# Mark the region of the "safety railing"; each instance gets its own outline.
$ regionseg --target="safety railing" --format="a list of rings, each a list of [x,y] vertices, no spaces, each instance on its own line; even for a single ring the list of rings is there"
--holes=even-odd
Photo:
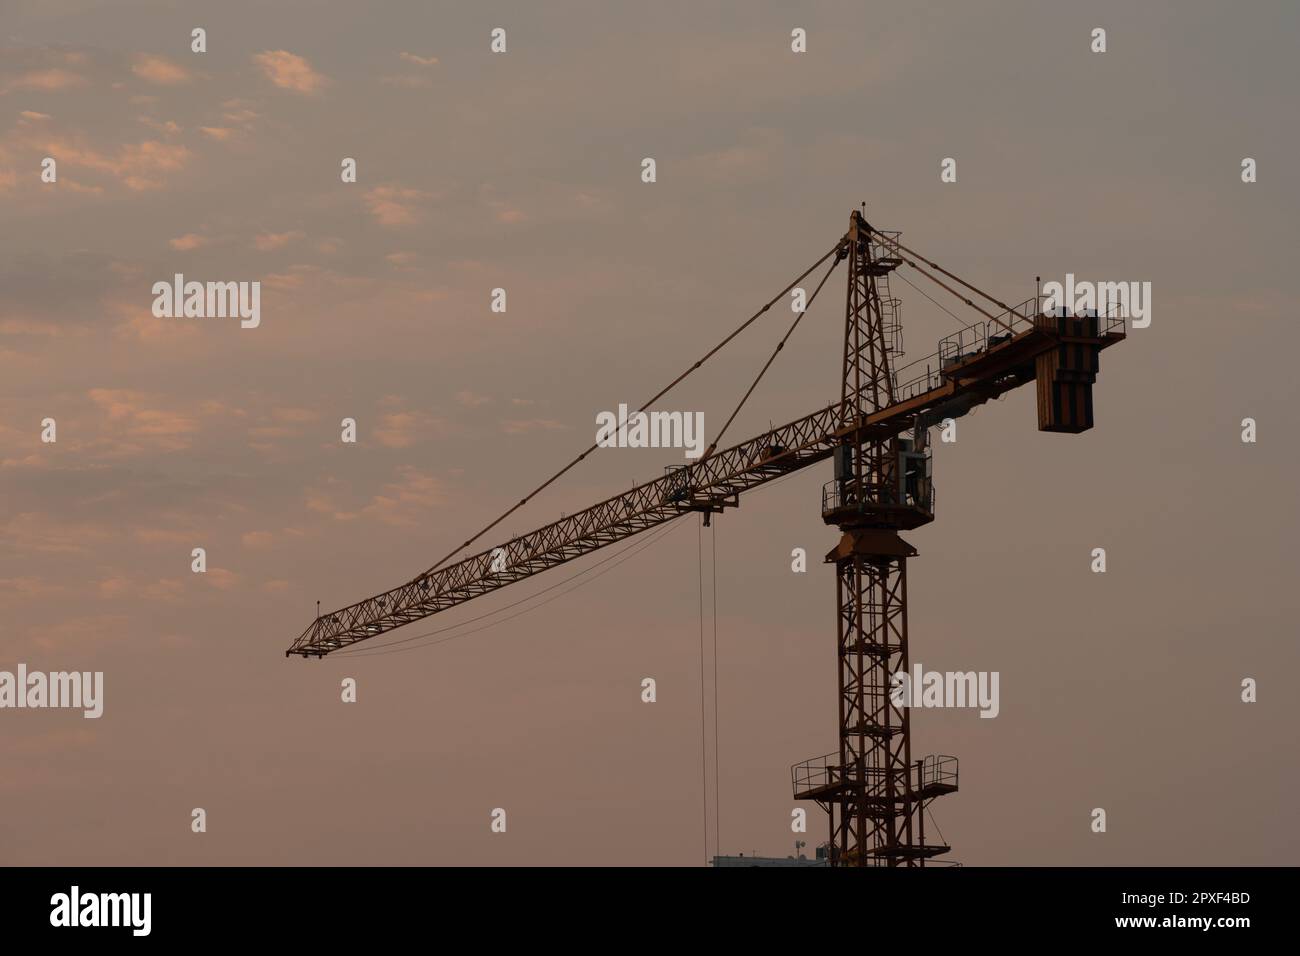
[[[873,230],[870,236],[870,255],[873,260],[880,259],[901,259],[901,254],[896,245],[901,238],[901,231]]]
[[[792,767],[793,793],[798,794],[819,790],[842,783],[846,780],[844,769],[838,762],[840,755],[835,752],[797,764]],[[877,794],[885,792],[887,782],[885,769],[878,767],[864,767],[867,792]],[[907,784],[897,779],[896,786],[901,794]]]
[[[1120,312],[1118,305],[1111,314],[1101,316],[1099,320],[1099,335],[1104,336],[1115,334],[1124,334],[1128,317],[1126,313]]]
[[[892,374],[894,402],[906,401],[944,385],[944,369],[1001,345],[1012,337],[1033,328],[1035,317],[1042,315],[1097,318],[1097,335],[1102,337],[1124,333],[1128,315],[1121,303],[1108,303],[1104,310],[1081,310],[1077,315],[1065,307],[1045,308],[1050,298],[1041,294],[1030,298],[990,319],[964,327],[940,340],[938,351],[895,369]]]
[[[820,789],[840,781],[841,777],[841,769],[838,765],[839,753],[831,753],[796,764],[791,768],[793,789],[794,794]]]
[[[923,790],[932,785],[941,785],[956,788],[958,784],[958,760],[955,756],[941,755],[931,755],[925,757],[921,762],[919,774],[919,789]]]
[[[1116,304],[1109,313],[1101,314],[1095,309],[1072,312],[1062,307],[1048,310],[1045,314],[1050,318],[1064,318],[1081,319],[1090,325],[1095,324],[1095,328],[1088,328],[1088,334],[1095,334],[1103,337],[1117,332],[1123,334],[1128,315],[1120,310],[1120,306]]]
[[[940,367],[946,369],[952,365],[972,357],[986,350],[988,346],[988,337],[987,324],[980,323],[959,330],[955,333],[949,335],[940,340],[938,354]]]
[[[938,366],[938,355],[936,353],[908,365],[895,372],[894,402],[907,401],[942,385],[944,380]],[[900,380],[900,373],[908,373],[911,377]],[[924,371],[920,370],[923,363]]]
[[[944,371],[954,365],[997,347],[1016,335],[1030,330],[1047,297],[1038,295],[1000,313],[991,319],[971,324],[941,339],[937,351],[893,370],[894,402],[906,401],[944,385]],[[1098,321],[1104,333],[1123,327],[1123,316],[1113,315]]]
[[[840,754],[833,752],[796,764],[791,768],[794,793],[805,793],[838,784],[844,780],[843,767],[839,765]],[[956,789],[958,785],[958,757],[947,755],[930,755],[913,765],[914,773],[911,783],[913,791],[922,791],[931,786],[942,786]],[[883,780],[883,768],[865,768],[868,782]]]
[[[874,485],[864,490],[848,483],[832,480],[824,485],[822,491],[822,514],[826,515],[845,508],[854,508],[859,506],[894,507],[902,506],[919,508],[933,515],[935,499],[935,492],[932,480],[925,482],[924,493],[919,493],[920,489],[909,487],[900,492],[892,482]]]

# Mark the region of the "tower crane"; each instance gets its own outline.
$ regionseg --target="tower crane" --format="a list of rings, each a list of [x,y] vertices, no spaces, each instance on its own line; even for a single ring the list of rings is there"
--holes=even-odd
[[[1038,430],[1075,434],[1093,427],[1092,391],[1101,350],[1125,339],[1125,318],[1116,308],[1072,314],[1066,304],[1045,309],[1041,294],[1011,308],[903,244],[901,233],[876,229],[855,209],[847,231],[823,257],[724,341],[641,408],[647,408],[826,261],[831,263],[808,304],[841,261],[848,267],[839,401],[721,451],[716,440],[695,462],[669,469],[663,476],[471,556],[450,560],[531,498],[527,496],[438,564],[392,589],[317,617],[288,648],[285,656],[320,657],[400,628],[688,514],[712,515],[738,505],[742,493],[830,458],[834,476],[822,489],[821,517],[841,535],[824,560],[837,571],[838,747],[830,753],[792,766],[793,798],[814,801],[828,813],[827,859],[836,866],[922,866],[951,847],[927,840],[924,817],[930,802],[958,787],[957,759],[939,755],[913,760],[908,708],[892,691],[894,674],[909,673],[906,562],[918,552],[901,535],[935,520],[929,429],[1023,385],[1036,381]],[[940,342],[937,352],[896,369],[893,361],[901,352],[900,300],[890,293],[889,279],[904,265],[981,315]],[[592,452],[594,445],[532,493],[542,490]]]

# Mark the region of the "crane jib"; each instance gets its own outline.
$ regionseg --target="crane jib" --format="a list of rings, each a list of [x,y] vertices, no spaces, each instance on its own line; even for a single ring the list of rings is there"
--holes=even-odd
[[[971,407],[1035,379],[1039,355],[1057,354],[1058,335],[1030,328],[997,345],[1003,356],[988,355],[949,367],[933,389],[905,398],[858,421],[842,425],[838,403],[711,456],[703,462],[676,468],[667,475],[587,509],[366,600],[316,618],[287,651],[285,655],[320,656],[414,622],[694,511],[720,510],[745,491],[828,458],[837,444],[892,436],[911,426],[918,414],[926,425],[965,414]],[[1113,334],[1099,348],[1118,340]]]
[[[888,440],[910,428],[927,427],[960,416],[988,400],[1037,379],[1040,431],[1078,432],[1092,427],[1091,387],[1097,373],[1097,352],[1125,338],[1122,318],[1042,316],[1037,298],[1005,311],[980,325],[967,327],[941,341],[937,354],[890,373],[885,407],[864,411],[844,400],[690,464],[671,468],[664,476],[499,545],[421,575],[397,587],[316,618],[289,647],[285,656],[319,657],[394,630],[693,512],[709,514],[737,505],[741,493],[830,457],[836,446]],[[914,256],[892,233],[879,233],[857,218],[855,230],[841,240],[836,261],[844,257],[849,241],[867,241]],[[893,270],[907,258],[881,258],[878,272]],[[928,260],[922,260],[951,279],[955,277]]]

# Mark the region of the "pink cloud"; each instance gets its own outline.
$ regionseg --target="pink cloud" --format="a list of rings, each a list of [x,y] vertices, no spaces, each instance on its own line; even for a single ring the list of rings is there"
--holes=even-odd
[[[137,76],[149,82],[161,85],[174,85],[188,82],[191,77],[189,72],[181,66],[163,57],[146,54],[139,54],[135,58],[131,71]]]
[[[415,224],[419,218],[419,212],[415,205],[433,198],[430,194],[417,190],[391,185],[375,186],[366,192],[364,198],[372,215],[381,226],[403,226]]]
[[[320,90],[327,82],[326,77],[314,71],[306,59],[284,50],[272,50],[254,55],[253,60],[262,70],[268,79],[278,87],[301,93],[311,94]]]
[[[412,225],[420,219],[415,205],[433,197],[416,189],[405,189],[399,186],[377,186],[365,193],[365,203],[370,208],[370,213],[381,226],[403,226]]]
[[[45,92],[55,92],[87,84],[86,78],[74,72],[59,68],[30,71],[20,75],[0,91],[2,93],[18,90]]]
[[[527,420],[506,420],[501,422],[501,429],[508,434],[522,434],[537,431],[552,431],[569,429],[569,426],[557,421],[546,419],[531,419]]]
[[[198,429],[197,421],[188,415],[169,408],[154,407],[155,399],[143,393],[130,390],[97,388],[89,390],[88,397],[105,413],[109,439],[117,439],[122,450],[143,446],[172,450],[187,448]]]
[[[120,146],[114,156],[103,152],[74,139],[59,139],[46,137],[34,143],[59,162],[61,173],[64,166],[80,167],[111,176],[133,191],[139,191],[160,188],[165,177],[180,170],[189,162],[193,155],[184,145],[152,140]]]
[[[281,233],[263,233],[255,237],[253,241],[255,248],[261,251],[270,251],[278,249],[304,237],[302,232],[292,231]]]
[[[186,234],[169,240],[170,247],[179,251],[188,251],[199,248],[208,243],[208,239],[197,234],[191,233]]]
[[[441,428],[441,421],[421,412],[411,411],[401,411],[383,415],[374,433],[379,444],[389,448],[406,448],[416,444],[420,439]]]

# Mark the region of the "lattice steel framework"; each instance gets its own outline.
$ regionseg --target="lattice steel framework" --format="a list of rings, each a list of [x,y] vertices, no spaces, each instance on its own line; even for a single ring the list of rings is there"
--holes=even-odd
[[[839,683],[840,689],[840,764],[844,771],[845,786],[839,801],[830,805],[833,862],[852,865],[871,863],[874,855],[911,844],[910,816],[905,815],[911,762],[909,724],[907,709],[897,709],[890,699],[890,675],[907,669],[906,557],[884,557],[858,551],[856,545],[851,555],[837,562]]]
[[[738,505],[741,493],[832,457],[836,478],[823,492],[822,519],[842,530],[840,542],[825,558],[837,568],[838,750],[792,767],[794,798],[815,801],[830,813],[830,861],[836,865],[915,865],[950,848],[925,840],[925,809],[930,800],[958,789],[957,758],[935,755],[912,763],[908,710],[891,696],[893,674],[908,672],[907,559],[917,553],[898,533],[933,521],[933,494],[925,448],[927,429],[1038,378],[1039,430],[1077,433],[1093,426],[1091,395],[1099,351],[1125,338],[1122,315],[1044,316],[1038,296],[1014,310],[905,246],[896,232],[875,231],[857,211],[847,232],[831,251],[787,287],[786,293],[830,256],[849,263],[840,400],[803,417],[704,458],[494,547],[446,564],[452,554],[412,580],[315,618],[285,653],[317,658],[377,637],[693,512],[708,514]],[[901,353],[898,301],[889,290],[889,275],[904,263],[987,318],[943,339],[936,354],[916,361],[910,378],[895,380],[893,362]],[[985,298],[1004,311],[997,315],[975,304],[968,293]],[[759,312],[709,355],[758,318]]]
[[[834,865],[894,865],[924,860],[925,850],[914,841],[913,818],[924,810],[913,789],[909,713],[891,697],[891,676],[908,669],[906,585],[906,559],[916,552],[897,535],[898,527],[913,527],[930,520],[928,496],[910,508],[898,482],[900,447],[896,434],[845,442],[837,467],[839,488],[834,507],[824,512],[826,522],[837,524],[844,534],[840,546],[827,557],[836,566],[839,705],[839,762],[835,775],[839,784],[820,801],[829,810],[831,861]],[[863,420],[894,403],[890,358],[899,345],[889,334],[898,325],[892,312],[896,302],[888,293],[888,275],[901,261],[884,253],[886,248],[857,211],[851,216],[841,412],[843,423]]]

